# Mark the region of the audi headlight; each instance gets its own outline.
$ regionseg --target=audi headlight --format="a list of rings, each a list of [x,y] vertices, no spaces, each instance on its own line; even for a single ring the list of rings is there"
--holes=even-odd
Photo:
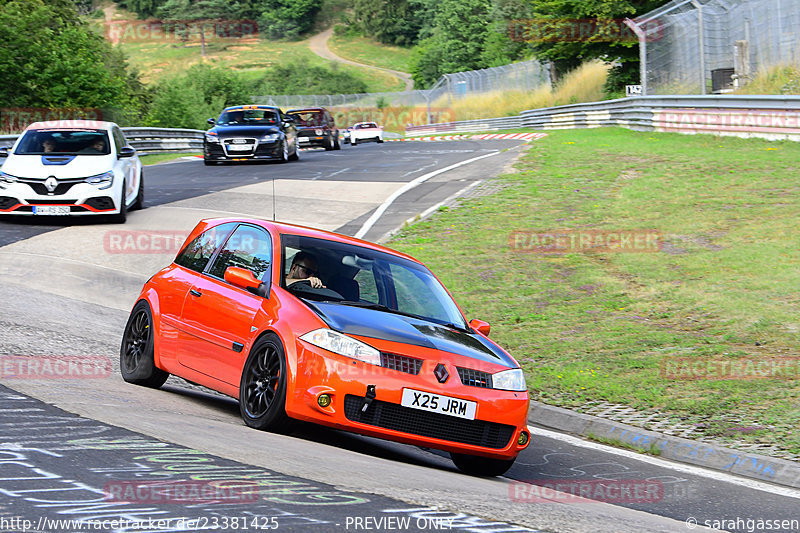
[[[113,183],[113,179],[114,175],[113,171],[109,171],[104,173],[88,177],[84,180],[85,182],[95,186],[99,189],[106,189],[110,187]]]
[[[330,329],[322,328],[303,335],[299,338],[313,345],[324,349],[334,353],[362,361],[367,363],[380,366],[380,352],[376,349],[364,343],[353,338]]]
[[[276,133],[271,133],[273,134],[267,134],[263,136],[261,140],[265,142],[273,142],[278,140],[280,136],[280,135]]]
[[[315,132],[315,134],[319,136],[324,134],[322,129],[316,129]]]
[[[499,372],[492,375],[492,388],[501,390],[516,391],[526,391],[527,387],[525,377],[522,369],[517,368]]]
[[[206,142],[211,143],[218,143],[220,142],[218,137],[216,133],[207,133],[206,132],[205,137]]]

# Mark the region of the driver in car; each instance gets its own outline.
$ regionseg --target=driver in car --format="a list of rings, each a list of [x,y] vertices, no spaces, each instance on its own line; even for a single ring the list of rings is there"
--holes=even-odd
[[[291,267],[285,281],[287,287],[294,283],[301,281],[308,281],[312,288],[327,288],[318,277],[317,262],[314,256],[307,252],[300,251],[296,253],[293,258]]]

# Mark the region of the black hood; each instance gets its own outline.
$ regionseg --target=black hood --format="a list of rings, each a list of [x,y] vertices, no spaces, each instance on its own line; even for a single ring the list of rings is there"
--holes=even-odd
[[[377,310],[324,302],[311,302],[304,300],[328,325],[331,329],[347,334],[384,340],[435,349],[513,368],[518,367],[509,355],[481,335],[451,328],[428,321]]]
[[[254,126],[242,126],[238,125],[234,126],[229,126],[217,125],[209,130],[217,133],[219,138],[240,137],[246,137],[257,138],[269,134],[280,133],[281,131],[279,127],[274,125]]]

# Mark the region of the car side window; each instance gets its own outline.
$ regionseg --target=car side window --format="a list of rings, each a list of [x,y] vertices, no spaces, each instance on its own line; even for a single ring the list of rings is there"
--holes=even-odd
[[[226,223],[209,229],[193,239],[178,255],[174,262],[179,265],[197,272],[202,272],[215,251],[235,227],[237,223]]]
[[[222,279],[227,268],[232,266],[251,270],[257,279],[263,280],[269,269],[272,258],[272,249],[270,235],[263,229],[248,225],[240,225],[230,236],[208,272],[212,276]]]
[[[121,148],[125,146],[125,140],[120,129],[115,126],[112,130],[112,134],[116,148],[117,154],[119,154]]]

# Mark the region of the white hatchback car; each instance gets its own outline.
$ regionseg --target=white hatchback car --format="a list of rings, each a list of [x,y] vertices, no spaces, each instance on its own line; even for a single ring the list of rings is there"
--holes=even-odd
[[[143,204],[143,180],[142,165],[133,147],[129,146],[119,126],[112,122],[77,120],[36,122],[27,127],[11,148],[0,149],[0,214],[25,215],[111,215],[115,222],[124,222],[128,210],[141,208]]]
[[[378,143],[383,143],[383,129],[374,122],[361,122],[353,125],[349,135],[349,140],[352,145],[357,145],[359,142],[374,141]]]

